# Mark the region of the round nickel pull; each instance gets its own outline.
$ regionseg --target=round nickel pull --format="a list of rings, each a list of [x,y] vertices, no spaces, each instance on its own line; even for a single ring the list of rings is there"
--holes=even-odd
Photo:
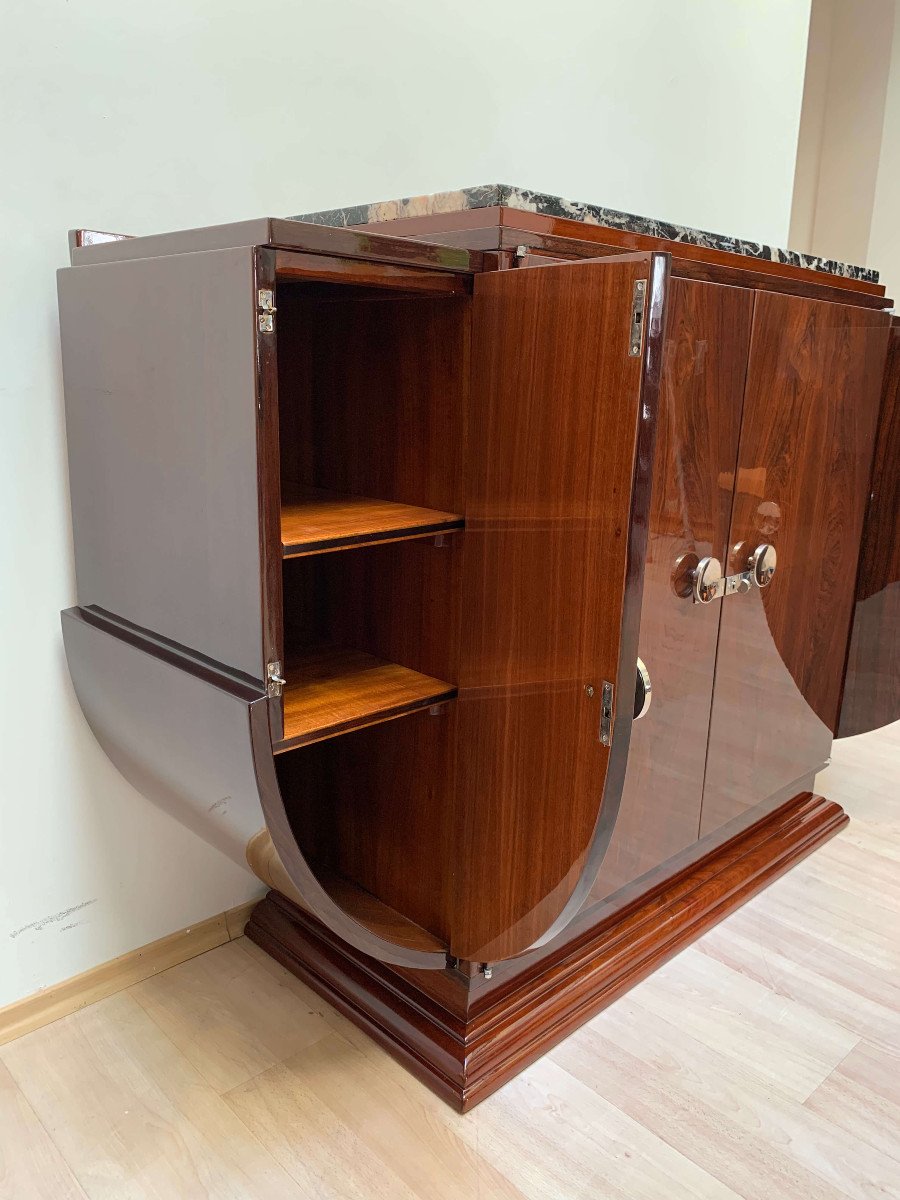
[[[711,603],[719,594],[723,577],[721,564],[718,559],[711,557],[705,557],[698,563],[693,576],[693,591],[695,600],[699,603],[704,604]]]
[[[651,702],[652,687],[649,673],[642,659],[638,658],[637,662],[634,707],[634,719],[638,720],[646,714]]]
[[[768,586],[775,572],[777,561],[777,555],[774,545],[766,543],[758,546],[748,560],[748,569],[752,572],[755,583],[761,588]]]

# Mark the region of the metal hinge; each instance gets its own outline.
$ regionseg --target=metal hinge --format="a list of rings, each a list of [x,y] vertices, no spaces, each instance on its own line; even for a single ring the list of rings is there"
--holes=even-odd
[[[267,663],[267,696],[271,698],[282,696],[283,689],[287,681],[281,676],[282,663],[277,660]]]
[[[629,356],[640,356],[643,337],[644,314],[646,301],[647,279],[639,279],[634,282],[632,301],[629,335]]]
[[[269,288],[260,288],[258,292],[258,330],[263,333],[274,333],[274,315],[277,310],[274,303],[274,291]]]
[[[601,696],[600,739],[601,744],[607,747],[611,745],[612,734],[614,688],[613,684],[603,680]]]

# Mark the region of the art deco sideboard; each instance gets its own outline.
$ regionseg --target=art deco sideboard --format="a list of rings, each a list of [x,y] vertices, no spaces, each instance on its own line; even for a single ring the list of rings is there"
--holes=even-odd
[[[271,885],[247,929],[253,939],[371,1034],[449,1102],[466,1109],[841,827],[846,816],[812,787],[828,757],[839,709],[890,322],[884,290],[866,272],[733,244],[597,209],[561,217],[515,206],[499,190],[479,189],[419,205],[243,223],[136,239],[79,231],[59,287],[78,600],[62,617],[68,665],[83,709],[102,746],[134,786]]]

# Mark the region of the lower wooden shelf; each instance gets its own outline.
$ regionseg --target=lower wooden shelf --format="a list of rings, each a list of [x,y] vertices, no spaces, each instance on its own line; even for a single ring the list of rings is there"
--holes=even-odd
[[[428,931],[376,897],[345,878],[332,872],[320,868],[315,870],[320,882],[331,897],[346,913],[381,937],[406,948],[435,953],[448,953],[449,947]]]
[[[283,694],[284,737],[273,745],[276,754],[370,725],[390,720],[455,697],[457,689],[446,682],[358,651],[325,646],[313,648],[288,662],[285,674],[287,681]]]

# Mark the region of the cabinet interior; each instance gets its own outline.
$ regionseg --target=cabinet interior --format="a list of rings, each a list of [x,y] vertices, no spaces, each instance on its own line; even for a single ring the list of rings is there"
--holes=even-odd
[[[449,733],[457,679],[457,598],[464,501],[464,442],[471,300],[468,295],[414,293],[402,287],[280,279],[276,289],[284,643],[284,738],[276,745],[278,777],[298,842],[326,888],[359,920],[394,937],[448,941],[446,888],[440,884],[450,790]],[[409,862],[429,863],[426,886]]]

